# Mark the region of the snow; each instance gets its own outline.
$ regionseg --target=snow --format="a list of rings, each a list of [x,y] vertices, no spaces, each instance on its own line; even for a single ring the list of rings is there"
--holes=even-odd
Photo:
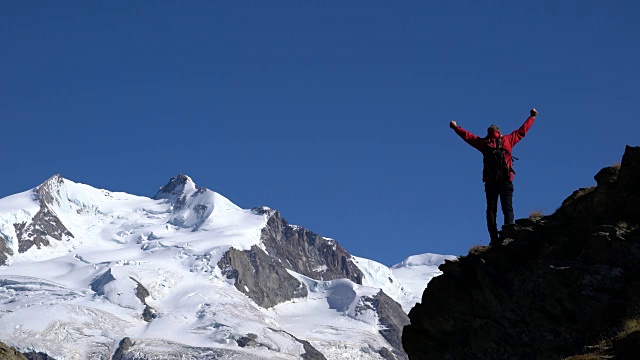
[[[427,253],[424,254],[411,256],[390,268],[392,273],[402,284],[404,292],[400,298],[396,299],[402,306],[407,314],[415,304],[421,301],[422,295],[429,281],[433,278],[443,273],[437,268],[447,260],[454,260],[458,257],[451,255],[442,255]]]
[[[366,303],[366,298],[376,296],[380,289],[356,284],[347,279],[324,281],[315,280],[299,274],[288,271],[308,288],[309,294],[306,298],[289,301],[263,311],[289,332],[297,337],[308,341],[328,358],[359,359],[382,359],[376,351],[380,349],[381,345],[390,348],[385,339],[380,335],[376,312],[371,310],[363,309],[362,305]]]
[[[400,304],[405,312],[408,313],[412,307],[421,300],[422,294],[428,283],[432,278],[441,274],[437,267],[446,260],[452,260],[457,257],[450,255],[442,255],[428,253],[424,254],[411,256],[390,268],[380,263],[367,259],[353,256],[352,260],[364,274],[363,285],[382,289],[388,295]]]
[[[409,268],[413,267],[428,266],[438,266],[442,264],[447,260],[454,260],[458,257],[451,255],[444,255],[428,253],[423,254],[410,256],[401,262],[397,264],[392,266],[392,269]]]
[[[255,245],[263,247],[260,236],[270,214],[258,215],[237,206],[223,196],[210,190],[198,189],[189,178],[180,194],[155,199],[100,189],[65,179],[54,184],[55,196],[50,209],[73,235],[60,241],[51,239],[51,246],[35,247],[19,254],[15,223],[29,222],[41,208],[33,189],[0,200],[0,234],[14,254],[0,270],[0,340],[19,349],[42,351],[58,359],[109,359],[122,338],[128,335],[143,347],[161,354],[180,352],[187,358],[200,358],[205,350],[214,352],[222,358],[265,358],[298,359],[304,351],[302,344],[291,336],[308,341],[329,359],[381,359],[377,351],[383,346],[390,347],[380,333],[376,312],[367,307],[367,301],[381,290],[400,302],[406,312],[418,301],[427,282],[437,274],[437,264],[448,258],[430,254],[414,256],[391,268],[370,260],[355,257],[351,260],[366,274],[361,286],[346,279],[320,281],[292,272],[308,289],[310,295],[266,309],[261,308],[234,287],[216,265],[230,247],[245,251]],[[150,292],[145,302],[154,309],[158,317],[147,323],[140,316],[145,306],[135,294],[139,282]],[[253,333],[260,347],[238,347],[238,339]],[[176,206],[176,198],[183,195],[187,198],[183,206]]]

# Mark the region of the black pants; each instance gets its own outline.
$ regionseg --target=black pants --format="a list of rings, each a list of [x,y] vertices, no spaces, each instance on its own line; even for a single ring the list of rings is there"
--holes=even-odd
[[[514,189],[512,181],[505,181],[503,182],[491,182],[485,183],[485,189],[487,204],[486,214],[488,230],[492,241],[498,239],[497,216],[497,208],[498,198],[500,198],[501,205],[504,216],[504,224],[512,224],[514,221],[514,216],[512,202]]]

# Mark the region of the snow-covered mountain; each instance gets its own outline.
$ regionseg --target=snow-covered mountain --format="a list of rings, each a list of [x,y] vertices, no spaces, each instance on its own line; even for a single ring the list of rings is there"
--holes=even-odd
[[[19,349],[43,352],[57,359],[380,359],[406,359],[400,340],[402,329],[408,322],[406,314],[419,299],[429,280],[439,274],[437,266],[453,256],[427,254],[413,256],[391,268],[370,260],[353,256],[334,240],[320,236],[302,227],[291,225],[276,211],[266,207],[242,209],[220,194],[198,186],[186,175],[175,176],[151,198],[98,189],[68,180],[56,175],[32,190],[0,199],[0,298],[0,340]]]

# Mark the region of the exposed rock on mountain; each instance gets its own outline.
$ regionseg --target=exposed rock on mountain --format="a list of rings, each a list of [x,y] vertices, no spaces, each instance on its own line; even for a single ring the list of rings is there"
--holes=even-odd
[[[49,238],[61,241],[66,237],[73,238],[73,234],[64,226],[56,214],[51,208],[55,206],[59,208],[67,200],[66,195],[61,193],[61,191],[64,181],[59,175],[55,175],[34,190],[33,199],[40,203],[40,209],[33,217],[30,222],[15,223],[14,226],[18,242],[18,250],[21,254],[29,249],[34,245],[38,247],[50,245]]]
[[[303,297],[307,295],[307,289],[299,281],[289,274],[284,266],[277,259],[270,257],[258,247],[254,246],[249,251],[242,251],[232,248],[226,252],[218,264],[224,274],[230,279],[235,279],[235,288],[244,293],[260,306],[267,308],[297,297]]]
[[[627,147],[620,166],[605,168],[596,175],[597,186],[576,191],[564,201],[555,214],[537,219],[518,219],[515,224],[503,228],[500,241],[482,249],[475,249],[468,256],[440,265],[443,275],[432,280],[423,294],[422,303],[415,306],[409,314],[411,324],[405,327],[402,338],[404,348],[410,359],[557,359],[582,353],[587,345],[597,344],[604,336],[616,333],[627,319],[634,318],[640,311],[640,147]],[[620,353],[617,358],[629,358]]]
[[[376,310],[380,317],[379,324],[384,327],[380,332],[383,336],[390,344],[394,349],[390,351],[394,356],[385,355],[381,353],[386,359],[405,359],[406,355],[402,350],[402,344],[401,339],[403,327],[409,324],[409,320],[399,304],[382,291],[380,291],[377,295],[373,297],[371,304]]]
[[[239,359],[294,358],[317,360],[346,355],[354,358],[389,359],[407,359],[401,347],[401,329],[409,320],[396,300],[408,307],[415,302],[419,289],[414,286],[403,286],[405,279],[426,283],[436,273],[404,264],[397,273],[375,261],[354,257],[335,241],[288,223],[277,211],[267,208],[242,209],[220,194],[198,186],[187,176],[179,174],[159,189],[154,199],[94,188],[55,176],[36,188],[0,200],[0,262],[10,264],[3,268],[0,289],[0,338],[23,351],[38,349],[60,358],[168,359],[185,357]],[[25,352],[26,359],[49,359],[45,353]]]
[[[1,342],[0,343],[0,359],[7,360],[27,360],[27,358],[21,353],[14,348],[12,348]]]
[[[147,303],[146,298],[150,296],[149,291],[139,282],[133,278],[130,278],[137,284],[136,289],[136,296],[145,307],[142,316],[145,322],[149,322],[153,320],[156,316],[155,310]]]
[[[13,252],[11,248],[7,246],[7,243],[4,237],[0,235],[0,265],[4,265],[9,256],[13,255]]]
[[[351,255],[335,241],[327,239],[304,228],[290,225],[277,211],[264,207],[251,209],[254,214],[270,216],[267,225],[262,229],[261,240],[267,252],[254,245],[249,251],[241,251],[231,248],[217,264],[228,278],[236,279],[235,287],[246,294],[262,307],[270,307],[282,302],[308,295],[305,287],[285,270],[289,269],[316,280],[332,280],[342,278],[347,278],[361,285],[363,275],[360,269],[351,261]]]
[[[347,278],[358,284],[362,284],[363,273],[351,260],[351,254],[336,242],[321,236],[299,226],[292,226],[282,217],[278,211],[271,210],[269,220],[266,226],[262,231],[261,239],[265,246],[268,253],[273,257],[281,260],[286,267],[296,272],[317,280],[332,280],[342,278]],[[253,212],[268,211],[263,208],[256,208]]]
[[[186,190],[191,187],[196,189],[196,187],[192,180],[188,176],[181,174],[170,179],[169,182],[160,188],[157,193],[154,197],[155,200],[162,199],[176,199],[180,198],[185,195]]]
[[[307,296],[307,288],[289,273],[288,269],[313,279],[326,281],[345,278],[362,285],[363,273],[352,261],[349,252],[333,240],[325,238],[302,227],[290,225],[277,211],[264,207],[251,209],[254,214],[270,216],[267,224],[262,231],[261,240],[267,252],[256,246],[244,252],[231,248],[217,265],[227,277],[235,280],[235,287],[263,307],[271,307],[294,298]],[[381,324],[385,328],[379,331],[394,348],[393,352],[389,351],[392,359],[407,357],[401,350],[401,330],[409,321],[399,304],[381,291],[375,298],[361,300],[379,314]],[[352,296],[337,296],[335,290],[329,307],[345,312],[351,300],[343,304],[339,303],[341,299],[351,299]]]

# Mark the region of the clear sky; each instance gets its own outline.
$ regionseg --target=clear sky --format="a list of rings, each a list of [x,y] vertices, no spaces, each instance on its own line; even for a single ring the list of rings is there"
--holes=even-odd
[[[0,115],[2,123],[0,197],[30,189],[57,173],[71,180],[101,188],[149,196],[179,172],[191,176],[197,184],[219,192],[243,208],[264,205],[277,209],[291,222],[338,241],[353,254],[391,265],[410,255],[428,252],[462,255],[473,245],[487,244],[481,153],[464,143],[448,126],[450,120],[483,137],[492,122],[508,132],[519,128],[533,106],[541,112],[530,132],[513,150],[517,157],[514,202],[516,218],[527,216],[532,209],[551,214],[574,189],[594,185],[593,175],[601,168],[620,161],[626,144],[640,145],[640,123],[636,118],[640,105],[640,39],[639,2],[630,1],[154,1],[4,1],[0,6]]]

